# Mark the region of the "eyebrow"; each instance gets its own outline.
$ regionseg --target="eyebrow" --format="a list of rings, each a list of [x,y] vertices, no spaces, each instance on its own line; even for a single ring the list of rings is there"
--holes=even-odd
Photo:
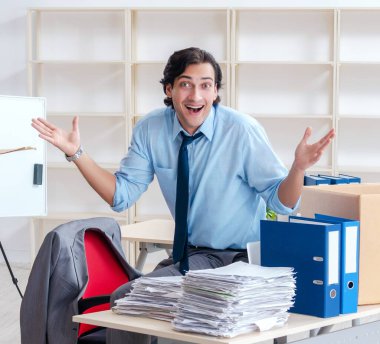
[[[192,80],[192,77],[185,75],[182,75],[178,76],[178,79],[184,78],[187,79]],[[201,80],[209,80],[214,81],[213,78],[209,77],[201,77]]]

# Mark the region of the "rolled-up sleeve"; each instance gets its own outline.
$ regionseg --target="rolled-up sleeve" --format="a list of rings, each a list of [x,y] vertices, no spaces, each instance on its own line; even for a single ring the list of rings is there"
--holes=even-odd
[[[272,194],[270,199],[267,204],[269,208],[275,211],[280,214],[287,215],[292,213],[299,207],[300,201],[300,197],[298,200],[296,204],[293,208],[290,208],[284,205],[283,204],[280,200],[278,196],[278,191],[280,186],[282,182],[282,179],[276,186],[275,190]]]
[[[300,201],[299,199],[293,209],[282,204],[278,196],[279,187],[282,182],[288,175],[288,171],[271,147],[270,143],[264,130],[258,122],[254,121],[254,125],[245,133],[248,135],[244,149],[245,155],[245,172],[247,180],[250,186],[254,188],[257,192],[265,201],[268,207],[274,211],[281,214],[291,214],[298,206]]]
[[[120,212],[130,207],[138,200],[142,193],[146,191],[154,176],[154,172],[149,152],[146,128],[142,125],[137,125],[134,130],[131,145],[126,156],[121,161],[119,170],[115,173],[116,179],[116,190],[114,196],[112,209],[115,211]]]

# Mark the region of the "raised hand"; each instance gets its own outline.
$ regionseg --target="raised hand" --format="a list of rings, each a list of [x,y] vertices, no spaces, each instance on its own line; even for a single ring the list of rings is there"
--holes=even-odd
[[[291,208],[295,207],[302,191],[305,170],[315,164],[319,160],[322,155],[324,150],[329,144],[335,135],[334,129],[332,129],[322,138],[314,144],[308,144],[307,142],[311,135],[312,129],[308,126],[302,139],[295,150],[295,159],[287,177],[284,179],[279,188],[278,196],[282,204]]]
[[[302,139],[298,145],[295,151],[295,159],[293,165],[294,168],[305,171],[308,168],[312,166],[319,160],[323,153],[324,149],[328,146],[335,135],[334,129],[332,129],[322,138],[314,144],[308,144],[307,142],[311,135],[312,130],[309,126],[305,131],[304,135]]]
[[[70,156],[74,155],[77,151],[80,145],[79,120],[77,116],[75,116],[72,122],[72,132],[67,132],[44,119],[40,118],[32,119],[32,127],[36,129],[39,133],[39,137],[43,139],[52,144],[63,152],[67,155]]]

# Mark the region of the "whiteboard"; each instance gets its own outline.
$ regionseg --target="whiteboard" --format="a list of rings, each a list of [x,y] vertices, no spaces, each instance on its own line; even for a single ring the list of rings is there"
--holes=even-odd
[[[27,97],[5,96],[0,95],[0,151],[16,149],[22,147],[32,147],[33,149],[20,150],[4,154],[0,154],[0,217],[29,216],[39,216],[46,215],[47,211],[46,190],[46,142],[38,137],[38,132],[30,126],[32,118],[41,117],[46,119],[46,102],[45,98],[33,97]],[[42,177],[42,185],[34,185],[34,164],[43,164]]]

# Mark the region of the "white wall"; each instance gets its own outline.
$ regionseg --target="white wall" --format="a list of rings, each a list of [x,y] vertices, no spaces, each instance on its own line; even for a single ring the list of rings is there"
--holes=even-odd
[[[30,7],[146,7],[190,7],[194,6],[201,7],[317,7],[380,7],[380,1],[338,0],[323,0],[319,1],[311,0],[186,0],[177,1],[171,0],[121,0],[95,1],[83,0],[79,2],[72,0],[44,0],[38,1],[14,0],[12,1],[1,1],[0,7],[0,94],[27,96],[26,47],[26,10]],[[7,218],[0,220],[0,239],[11,262],[30,262],[30,241],[29,218]],[[6,119],[5,114],[0,114],[1,120],[0,125],[6,125]],[[20,198],[20,206],[23,206],[22,196]],[[1,256],[0,261],[4,261]]]

